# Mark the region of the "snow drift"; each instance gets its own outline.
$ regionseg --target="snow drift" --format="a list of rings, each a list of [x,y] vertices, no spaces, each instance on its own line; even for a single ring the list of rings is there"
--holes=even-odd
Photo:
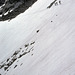
[[[61,3],[59,3],[59,0],[58,0],[55,2],[54,2],[55,0],[38,0],[36,3],[25,12],[22,14],[21,14],[9,22],[7,21],[4,22],[0,22],[0,57],[1,61],[0,66],[0,74],[3,75],[74,75],[75,73],[75,7],[75,1],[73,0],[61,0]]]

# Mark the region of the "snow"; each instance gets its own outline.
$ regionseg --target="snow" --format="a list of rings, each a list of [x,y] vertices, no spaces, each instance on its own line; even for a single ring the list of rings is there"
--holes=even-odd
[[[2,69],[0,69],[0,73],[3,75],[74,75],[75,73],[75,37],[75,1],[73,0],[61,0],[62,5],[58,4],[57,6],[53,5],[50,9],[47,9],[47,8],[53,0],[38,0],[36,3],[25,12],[21,14],[14,19],[9,22],[8,21],[0,22],[0,61],[1,61],[5,60],[6,63],[6,59],[11,57],[11,56],[16,50],[20,50],[20,53],[16,56],[18,57],[23,53],[23,49],[26,52],[30,51],[30,52],[20,58],[17,58],[17,59],[9,68],[8,67],[9,71],[5,71]],[[29,44],[27,48],[24,47],[26,46],[24,45]],[[17,65],[17,66],[15,69],[14,66]],[[39,30],[39,31],[37,34],[37,30]],[[33,43],[34,41],[36,43]],[[33,44],[31,45],[32,42]],[[21,50],[19,49],[22,48]]]

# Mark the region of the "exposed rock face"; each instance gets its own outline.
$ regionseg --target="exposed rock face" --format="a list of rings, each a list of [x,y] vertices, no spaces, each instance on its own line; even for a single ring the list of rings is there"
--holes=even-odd
[[[0,21],[2,21],[9,20],[9,21],[14,18],[21,13],[22,13],[35,3],[37,0],[5,0],[3,4],[4,4],[4,5],[0,7]],[[1,3],[1,5],[2,5],[2,4]]]
[[[4,4],[5,0],[0,0],[0,6]]]

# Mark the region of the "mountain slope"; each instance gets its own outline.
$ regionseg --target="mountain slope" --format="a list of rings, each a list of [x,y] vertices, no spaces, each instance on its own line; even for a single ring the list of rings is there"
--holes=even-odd
[[[55,2],[51,7],[52,8],[46,8],[55,0],[38,0],[37,2],[24,13],[20,15],[14,19],[9,22],[5,21],[0,23],[0,46],[0,55],[1,61],[4,60],[6,60],[1,63],[1,65],[5,65],[0,70],[1,75],[74,75],[75,73],[75,36],[75,7],[74,9],[75,5],[74,0],[63,0],[60,2],[62,3],[55,6]],[[7,65],[11,62],[13,62],[9,67]],[[7,69],[5,71],[5,67],[8,67]],[[59,3],[59,1],[56,2]],[[9,59],[9,60],[6,59],[10,58]],[[6,56],[5,54],[6,52]],[[7,53],[8,52],[10,53]]]

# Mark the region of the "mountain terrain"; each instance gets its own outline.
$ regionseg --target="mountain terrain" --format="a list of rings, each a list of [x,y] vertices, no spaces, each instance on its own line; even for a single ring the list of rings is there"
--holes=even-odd
[[[24,12],[18,14],[13,18],[12,19],[8,18],[5,17],[6,11],[3,15],[4,15],[3,17],[2,14],[1,12],[0,28],[0,75],[75,75],[75,0],[37,0],[29,6],[27,8]],[[21,3],[21,5],[20,4],[22,10],[23,7]],[[19,9],[18,6],[15,10]],[[15,13],[12,15],[9,16],[14,16]],[[9,13],[6,15],[9,15],[10,13]],[[11,14],[13,13],[11,12]],[[24,4],[25,6],[25,3]],[[9,8],[10,10],[10,7]],[[2,19],[3,18],[5,19]],[[14,10],[13,11],[14,12]]]

